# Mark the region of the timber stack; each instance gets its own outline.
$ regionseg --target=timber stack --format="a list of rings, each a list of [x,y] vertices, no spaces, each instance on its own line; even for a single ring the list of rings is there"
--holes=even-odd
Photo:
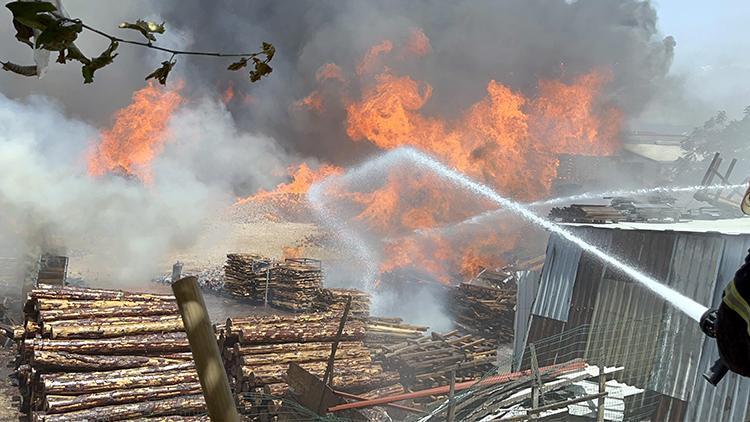
[[[368,317],[366,325],[366,333],[364,341],[370,349],[376,352],[382,352],[383,346],[398,344],[407,341],[414,341],[422,338],[429,327],[409,324],[405,323],[401,318],[375,317]]]
[[[355,289],[331,288],[324,288],[320,290],[318,298],[318,309],[333,312],[339,315],[343,313],[348,297],[352,298],[351,306],[349,315],[356,319],[360,319],[365,320],[369,317],[371,297],[368,293]]]
[[[453,289],[448,307],[454,321],[454,325],[467,332],[477,334],[502,343],[512,342],[513,338],[516,298],[516,283],[512,282],[494,284],[462,283]]]
[[[119,291],[43,285],[31,291],[24,308],[25,320],[24,329],[19,332],[18,376],[22,399],[22,410],[34,421],[119,420],[161,416],[198,415],[205,412],[205,403],[174,296]]]
[[[321,261],[305,258],[286,259],[286,260],[275,268],[276,275],[270,284],[269,297],[269,303],[276,308],[294,312],[306,312],[315,310],[322,287],[323,277]]]
[[[223,355],[226,370],[238,394],[247,394],[261,389],[267,394],[280,397],[287,391],[286,374],[290,363],[296,363],[318,377],[323,377],[340,322],[341,315],[337,313],[319,313],[288,316],[256,316],[227,319]],[[335,358],[332,383],[336,389],[353,393],[359,393],[399,382],[399,373],[385,371],[380,364],[373,362],[370,351],[362,342],[366,333],[366,323],[352,318],[345,323]]]
[[[271,260],[262,256],[253,254],[231,253],[227,255],[227,260],[224,267],[225,276],[224,285],[224,290],[231,295],[235,297],[244,299],[252,303],[264,303],[266,296],[266,289],[276,275],[274,268],[276,264]]]
[[[386,369],[398,371],[401,376],[401,382],[405,387],[418,389],[447,384],[451,372],[456,370],[456,381],[461,382],[482,377],[493,365],[496,360],[496,350],[495,343],[486,339],[469,334],[461,334],[457,329],[443,334],[433,332],[430,337],[423,337],[415,341],[406,341],[390,346],[384,346],[382,354],[379,358]]]

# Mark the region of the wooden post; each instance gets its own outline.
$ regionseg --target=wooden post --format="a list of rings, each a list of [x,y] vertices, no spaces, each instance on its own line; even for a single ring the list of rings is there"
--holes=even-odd
[[[181,262],[177,261],[173,266],[172,271],[171,280],[173,283],[177,281],[181,278],[181,276],[183,265]]]
[[[601,395],[598,399],[597,417],[596,420],[598,422],[604,422],[605,401],[606,383],[606,377],[605,372],[601,366],[599,366],[599,392]]]
[[[447,422],[454,422],[455,416],[455,402],[454,398],[455,394],[455,370],[452,370],[450,374],[450,381],[449,394],[448,398],[449,402],[447,414]]]
[[[264,306],[267,307],[268,305],[269,281],[270,283],[270,263],[266,271],[265,289],[264,294]]]
[[[345,306],[342,317],[339,324],[334,342],[332,344],[331,353],[329,357],[324,375],[322,380],[324,385],[328,385],[332,383],[333,375],[333,371],[335,356],[348,316],[350,309],[352,300],[352,296],[347,296],[347,300]],[[318,411],[319,415],[323,409],[325,409],[322,396],[321,401]]]
[[[534,384],[532,387],[532,408],[537,409],[540,404],[540,398],[543,405],[544,401],[542,387],[542,383],[535,346],[532,342],[529,347],[530,347],[530,353],[531,367],[534,377]],[[532,414],[529,419],[538,419],[538,414]]]
[[[199,289],[196,276],[189,276],[172,283],[172,287],[187,335],[210,418],[215,421],[239,422],[239,417],[221,357],[216,337],[201,293]]]

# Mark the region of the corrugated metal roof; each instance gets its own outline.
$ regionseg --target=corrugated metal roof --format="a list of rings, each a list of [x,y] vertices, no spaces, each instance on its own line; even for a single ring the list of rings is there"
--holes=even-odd
[[[729,372],[717,387],[711,385],[700,376],[696,376],[685,421],[744,421],[748,411],[748,403],[750,396],[750,379]],[[718,307],[724,288],[733,277],[735,272],[743,262],[750,244],[750,238],[744,237],[726,237],[717,279],[713,293],[712,307]],[[712,339],[704,338],[701,356],[697,368],[699,373],[705,371],[719,356],[716,342]]]
[[[698,220],[674,223],[646,223],[624,222],[601,224],[575,223],[565,223],[561,225],[571,227],[593,227],[609,229],[632,230],[657,231],[670,231],[700,233],[718,233],[730,235],[750,234],[750,218],[738,218],[736,219],[706,220]]]
[[[655,366],[653,377],[647,387],[655,391],[687,401],[697,373],[697,365],[704,336],[697,323],[672,306],[666,306],[662,323],[662,333],[659,365]],[[724,239],[719,236],[709,236],[698,234],[680,234],[676,237],[670,272],[666,283],[674,289],[700,303],[706,304],[711,302],[719,266],[724,247]]]
[[[540,280],[540,285],[532,313],[547,318],[563,321],[567,321],[570,300],[580,258],[582,252],[580,248],[556,234],[551,234],[548,244],[546,257]]]

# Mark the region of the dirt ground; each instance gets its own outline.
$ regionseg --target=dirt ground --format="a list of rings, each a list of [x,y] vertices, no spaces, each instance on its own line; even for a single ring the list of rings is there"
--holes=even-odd
[[[14,347],[9,348],[0,348],[0,421],[17,421],[19,418],[18,408],[19,410],[19,403],[15,400],[18,396],[19,392],[18,387],[13,385],[9,376],[13,370],[10,366],[13,362],[15,358],[14,353]]]

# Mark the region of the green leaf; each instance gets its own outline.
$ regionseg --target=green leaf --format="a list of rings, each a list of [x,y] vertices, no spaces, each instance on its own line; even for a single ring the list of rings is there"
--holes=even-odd
[[[25,16],[34,15],[40,13],[57,11],[57,9],[51,2],[45,2],[15,1],[6,4],[6,7],[13,13],[14,17],[19,16]]]
[[[249,59],[244,57],[240,59],[240,60],[229,65],[227,69],[232,71],[236,71],[246,67],[248,60]]]
[[[148,80],[153,78],[157,80],[161,85],[165,85],[169,74],[173,67],[176,63],[176,61],[162,61],[162,66],[158,68],[153,72],[146,77],[145,80]]]
[[[58,21],[53,25],[48,26],[36,39],[36,48],[41,48],[52,51],[60,51],[67,48],[77,37],[82,30],[82,22]]]
[[[156,42],[156,38],[152,33],[157,33],[162,34],[165,32],[164,21],[160,24],[155,23],[138,19],[135,23],[123,22],[118,27],[125,29],[130,29],[138,31],[147,39],[152,42]]]
[[[254,69],[249,72],[251,82],[256,82],[264,76],[268,75],[272,72],[272,68],[264,61],[258,60],[260,59],[253,58],[254,62]]]
[[[71,44],[68,49],[60,51],[58,57],[57,62],[63,64],[71,60],[76,60],[84,64],[90,64],[91,60],[86,57],[77,47],[75,44]]]
[[[271,61],[275,54],[275,47],[271,44],[263,41],[262,46],[262,51],[266,56],[266,63],[270,61]]]
[[[52,22],[57,20],[48,14],[57,10],[55,6],[49,2],[14,1],[5,5],[13,13],[13,18],[25,26],[36,29],[43,30]]]
[[[28,45],[29,47],[33,48],[33,44],[30,39],[34,34],[32,28],[28,26],[23,24],[16,19],[13,19],[13,25],[16,30],[16,34],[15,36],[18,41]]]
[[[119,44],[117,41],[112,41],[109,47],[97,57],[92,59],[82,67],[82,73],[85,84],[93,82],[95,71],[104,67],[112,63],[114,59],[118,54],[112,54],[117,48]]]

